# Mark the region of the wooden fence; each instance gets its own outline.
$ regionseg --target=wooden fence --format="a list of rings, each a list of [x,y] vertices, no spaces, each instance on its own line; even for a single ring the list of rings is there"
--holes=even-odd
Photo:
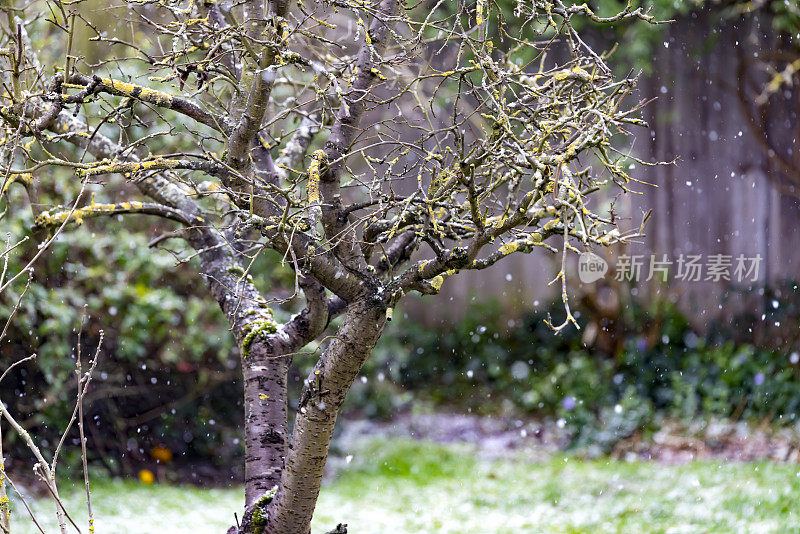
[[[748,126],[737,95],[737,67],[742,54],[760,53],[772,46],[767,29],[725,26],[701,16],[672,24],[653,58],[654,72],[645,76],[640,87],[642,99],[656,99],[646,107],[645,117],[652,128],[636,132],[632,147],[636,154],[649,161],[679,159],[675,165],[636,169],[634,175],[656,186],[639,185],[640,195],[631,195],[621,203],[628,215],[637,219],[642,210],[654,210],[645,239],[630,250],[629,254],[666,254],[671,259],[690,254],[762,257],[756,284],[800,277],[800,202],[794,197],[778,193],[768,179],[773,170],[765,153]],[[434,306],[411,303],[407,310],[430,322],[447,321],[458,317],[474,298],[498,297],[512,310],[529,309],[551,300],[556,293],[547,284],[559,270],[552,258],[544,252],[526,256],[512,255],[484,273],[464,273],[447,281]],[[700,321],[729,313],[736,304],[720,305],[720,299],[732,289],[733,282],[681,282],[672,278],[664,289],[677,297],[682,307]],[[790,105],[772,113],[772,135],[784,135],[783,144],[797,156],[798,109]],[[581,291],[577,276],[572,276],[574,293]],[[755,43],[751,42],[753,34],[763,36]]]

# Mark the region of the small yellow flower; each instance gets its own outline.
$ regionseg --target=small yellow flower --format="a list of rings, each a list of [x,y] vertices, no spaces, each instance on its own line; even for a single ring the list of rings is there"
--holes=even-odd
[[[139,471],[138,477],[141,483],[148,485],[153,484],[155,480],[155,476],[150,470],[144,469]]]

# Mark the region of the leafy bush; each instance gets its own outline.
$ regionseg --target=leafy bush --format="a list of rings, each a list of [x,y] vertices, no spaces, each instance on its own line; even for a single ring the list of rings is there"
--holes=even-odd
[[[697,416],[794,422],[800,412],[800,370],[797,353],[722,340],[717,331],[701,337],[674,305],[659,300],[647,307],[632,302],[620,314],[616,330],[622,337],[618,353],[607,354],[583,344],[582,333],[573,329],[555,337],[544,322],[547,309],[510,320],[505,317],[499,304],[491,301],[473,305],[459,323],[429,329],[402,317],[393,324],[365,370],[373,397],[392,395],[375,377],[387,377],[392,386],[414,391],[415,396],[440,406],[456,405],[481,414],[506,410],[559,419],[572,430],[573,444],[607,452],[619,439],[654,426],[657,417],[674,417],[688,420]]]
[[[91,458],[116,473],[135,472],[138,464],[154,462],[149,453],[154,446],[168,447],[177,461],[201,457],[236,466],[240,451],[241,393],[238,351],[219,308],[205,297],[204,282],[190,263],[181,263],[167,250],[147,246],[150,238],[134,217],[124,225],[115,219],[89,220],[81,227],[69,226],[35,266],[35,277],[0,348],[3,366],[36,352],[36,361],[17,368],[2,381],[3,399],[38,440],[53,446],[71,417],[75,394],[75,348],[84,305],[88,318],[83,333],[83,359],[95,350],[101,328],[106,334],[98,366],[85,401],[85,417]],[[13,190],[9,205],[20,208],[6,213],[2,229],[11,233],[15,242],[29,233],[34,218],[21,190]],[[10,257],[9,273],[16,273],[35,255],[40,236],[33,236]],[[26,284],[22,278],[0,298],[0,316],[6,317]],[[10,447],[12,460],[25,452],[15,448],[19,439],[14,432],[3,432],[6,447]],[[76,188],[66,180],[54,179],[53,188]],[[270,264],[265,261],[255,266],[269,279]],[[43,186],[39,201],[47,207],[50,197]],[[77,443],[77,428],[73,428],[68,445]],[[170,231],[168,225],[155,231]],[[98,195],[97,202],[107,201]]]

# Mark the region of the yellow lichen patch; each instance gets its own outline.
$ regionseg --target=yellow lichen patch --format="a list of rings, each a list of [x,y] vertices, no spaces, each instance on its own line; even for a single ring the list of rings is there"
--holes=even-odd
[[[44,211],[37,216],[34,220],[34,225],[39,227],[52,226],[59,226],[65,221],[69,214],[68,212],[61,212],[51,215],[48,211]]]
[[[34,225],[40,227],[52,227],[59,226],[69,219],[79,225],[83,223],[84,219],[91,216],[115,214],[116,213],[134,211],[143,208],[143,203],[136,201],[117,204],[97,204],[92,200],[91,204],[82,208],[75,209],[71,214],[69,210],[60,211],[51,214],[49,211],[44,211],[35,218]]]
[[[102,84],[110,88],[115,93],[120,95],[134,98],[164,107],[169,107],[173,104],[174,97],[167,93],[132,84],[118,80],[103,78],[101,81]]]
[[[179,167],[180,162],[161,158],[140,162],[115,162],[102,164],[79,170],[77,174],[81,177],[85,177],[111,173],[133,173],[146,170],[156,170],[173,169]]]
[[[573,67],[572,72],[572,73],[577,74],[583,77],[589,76],[588,72],[587,72],[582,68],[578,65],[577,65]]]
[[[309,203],[317,203],[320,199],[319,185],[321,177],[321,167],[326,158],[325,152],[322,150],[317,150],[312,155],[312,160],[308,170],[307,195]]]
[[[558,81],[562,81],[569,78],[576,79],[586,82],[591,80],[592,76],[580,66],[576,65],[572,69],[559,71],[554,74],[553,78]]]
[[[107,78],[103,78],[101,81],[102,84],[114,89],[119,92],[124,94],[130,95],[137,86],[129,83],[118,80],[115,80]]]
[[[336,29],[335,25],[323,20],[313,16],[311,16],[312,20],[313,20],[319,24],[326,27],[330,29]]]
[[[22,173],[18,174],[14,174],[10,175],[3,186],[2,193],[6,193],[9,187],[14,183],[19,183],[27,185],[31,184],[33,180],[33,176],[28,173]]]
[[[535,234],[531,234],[528,238],[528,242],[532,244],[534,244],[541,243],[543,239],[541,234],[539,233],[533,233]]]
[[[433,289],[437,291],[439,291],[440,290],[442,286],[444,281],[444,277],[442,275],[438,275],[436,276],[430,280],[430,284]]]
[[[365,40],[367,44],[372,44],[372,40],[367,26],[361,17],[359,16],[358,20],[358,24],[364,28],[365,32]]]
[[[478,0],[476,7],[476,24],[481,25],[484,21],[484,15],[486,0]]]
[[[494,228],[500,228],[507,222],[508,218],[505,214],[501,216],[496,216],[490,217],[486,219],[485,224]]]
[[[171,22],[168,26],[174,27],[185,26],[190,26],[198,24],[208,24],[208,17],[204,18],[192,18],[181,21],[175,21]]]
[[[558,219],[554,219],[549,221],[544,225],[543,229],[546,231],[552,230],[560,221]]]
[[[504,256],[515,252],[519,249],[519,242],[511,242],[503,245],[499,248],[499,252]]]
[[[143,100],[160,106],[167,107],[172,105],[174,97],[167,93],[143,87],[139,98]]]

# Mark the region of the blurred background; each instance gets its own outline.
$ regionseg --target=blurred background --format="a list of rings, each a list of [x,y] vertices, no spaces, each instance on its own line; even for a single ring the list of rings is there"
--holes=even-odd
[[[643,71],[637,97],[650,103],[643,109],[650,128],[628,138],[632,153],[649,162],[676,160],[669,166],[632,165],[629,174],[643,181],[617,207],[637,226],[643,211],[653,210],[646,237],[629,249],[609,251],[610,274],[591,285],[571,276],[572,301],[581,327],[556,335],[543,323],[548,313],[558,319],[564,312],[555,287],[547,285],[559,269],[549,255],[512,256],[474,279],[468,273],[446,282],[439,297],[404,302],[350,394],[331,471],[350,465],[349,447],[356,436],[376,435],[383,439],[418,437],[443,442],[468,442],[489,458],[520,450],[531,458],[564,450],[585,458],[658,459],[671,463],[692,459],[776,460],[791,464],[800,461],[800,233],[800,155],[797,144],[800,130],[800,8],[793,1],[656,2],[653,15],[676,22],[665,26],[629,25],[582,28],[599,50],[614,50],[609,60],[620,72]],[[44,445],[58,439],[72,411],[76,334],[84,304],[89,314],[83,343],[95,347],[100,329],[105,331],[104,349],[84,406],[93,472],[152,483],[193,483],[208,486],[233,486],[242,479],[242,400],[239,355],[220,311],[197,289],[193,266],[179,263],[167,250],[147,248],[148,241],[164,231],[148,221],[92,220],[61,235],[52,252],[39,262],[34,283],[0,350],[4,363],[37,352],[39,364],[20,368],[3,381],[3,398]],[[615,280],[613,264],[621,255],[720,255],[763,257],[755,280],[684,281],[670,273],[666,280]],[[420,472],[401,467],[409,455],[437,458],[438,469],[461,469],[449,452],[403,441],[398,454],[373,451],[388,470],[413,478]],[[267,293],[293,287],[292,276],[275,258],[264,254],[251,272]],[[51,176],[39,197],[43,204],[77,186],[67,174]],[[23,236],[33,224],[29,208],[7,215],[3,231]],[[3,433],[10,471],[23,455],[17,435]],[[313,358],[298,356],[293,364],[294,399]],[[589,4],[608,12],[624,7],[624,2],[597,0]],[[80,449],[66,448],[63,462],[78,467]],[[37,251],[32,244],[12,260],[24,265]],[[17,300],[11,293],[0,302],[5,314]],[[98,4],[86,16],[101,17]]]

